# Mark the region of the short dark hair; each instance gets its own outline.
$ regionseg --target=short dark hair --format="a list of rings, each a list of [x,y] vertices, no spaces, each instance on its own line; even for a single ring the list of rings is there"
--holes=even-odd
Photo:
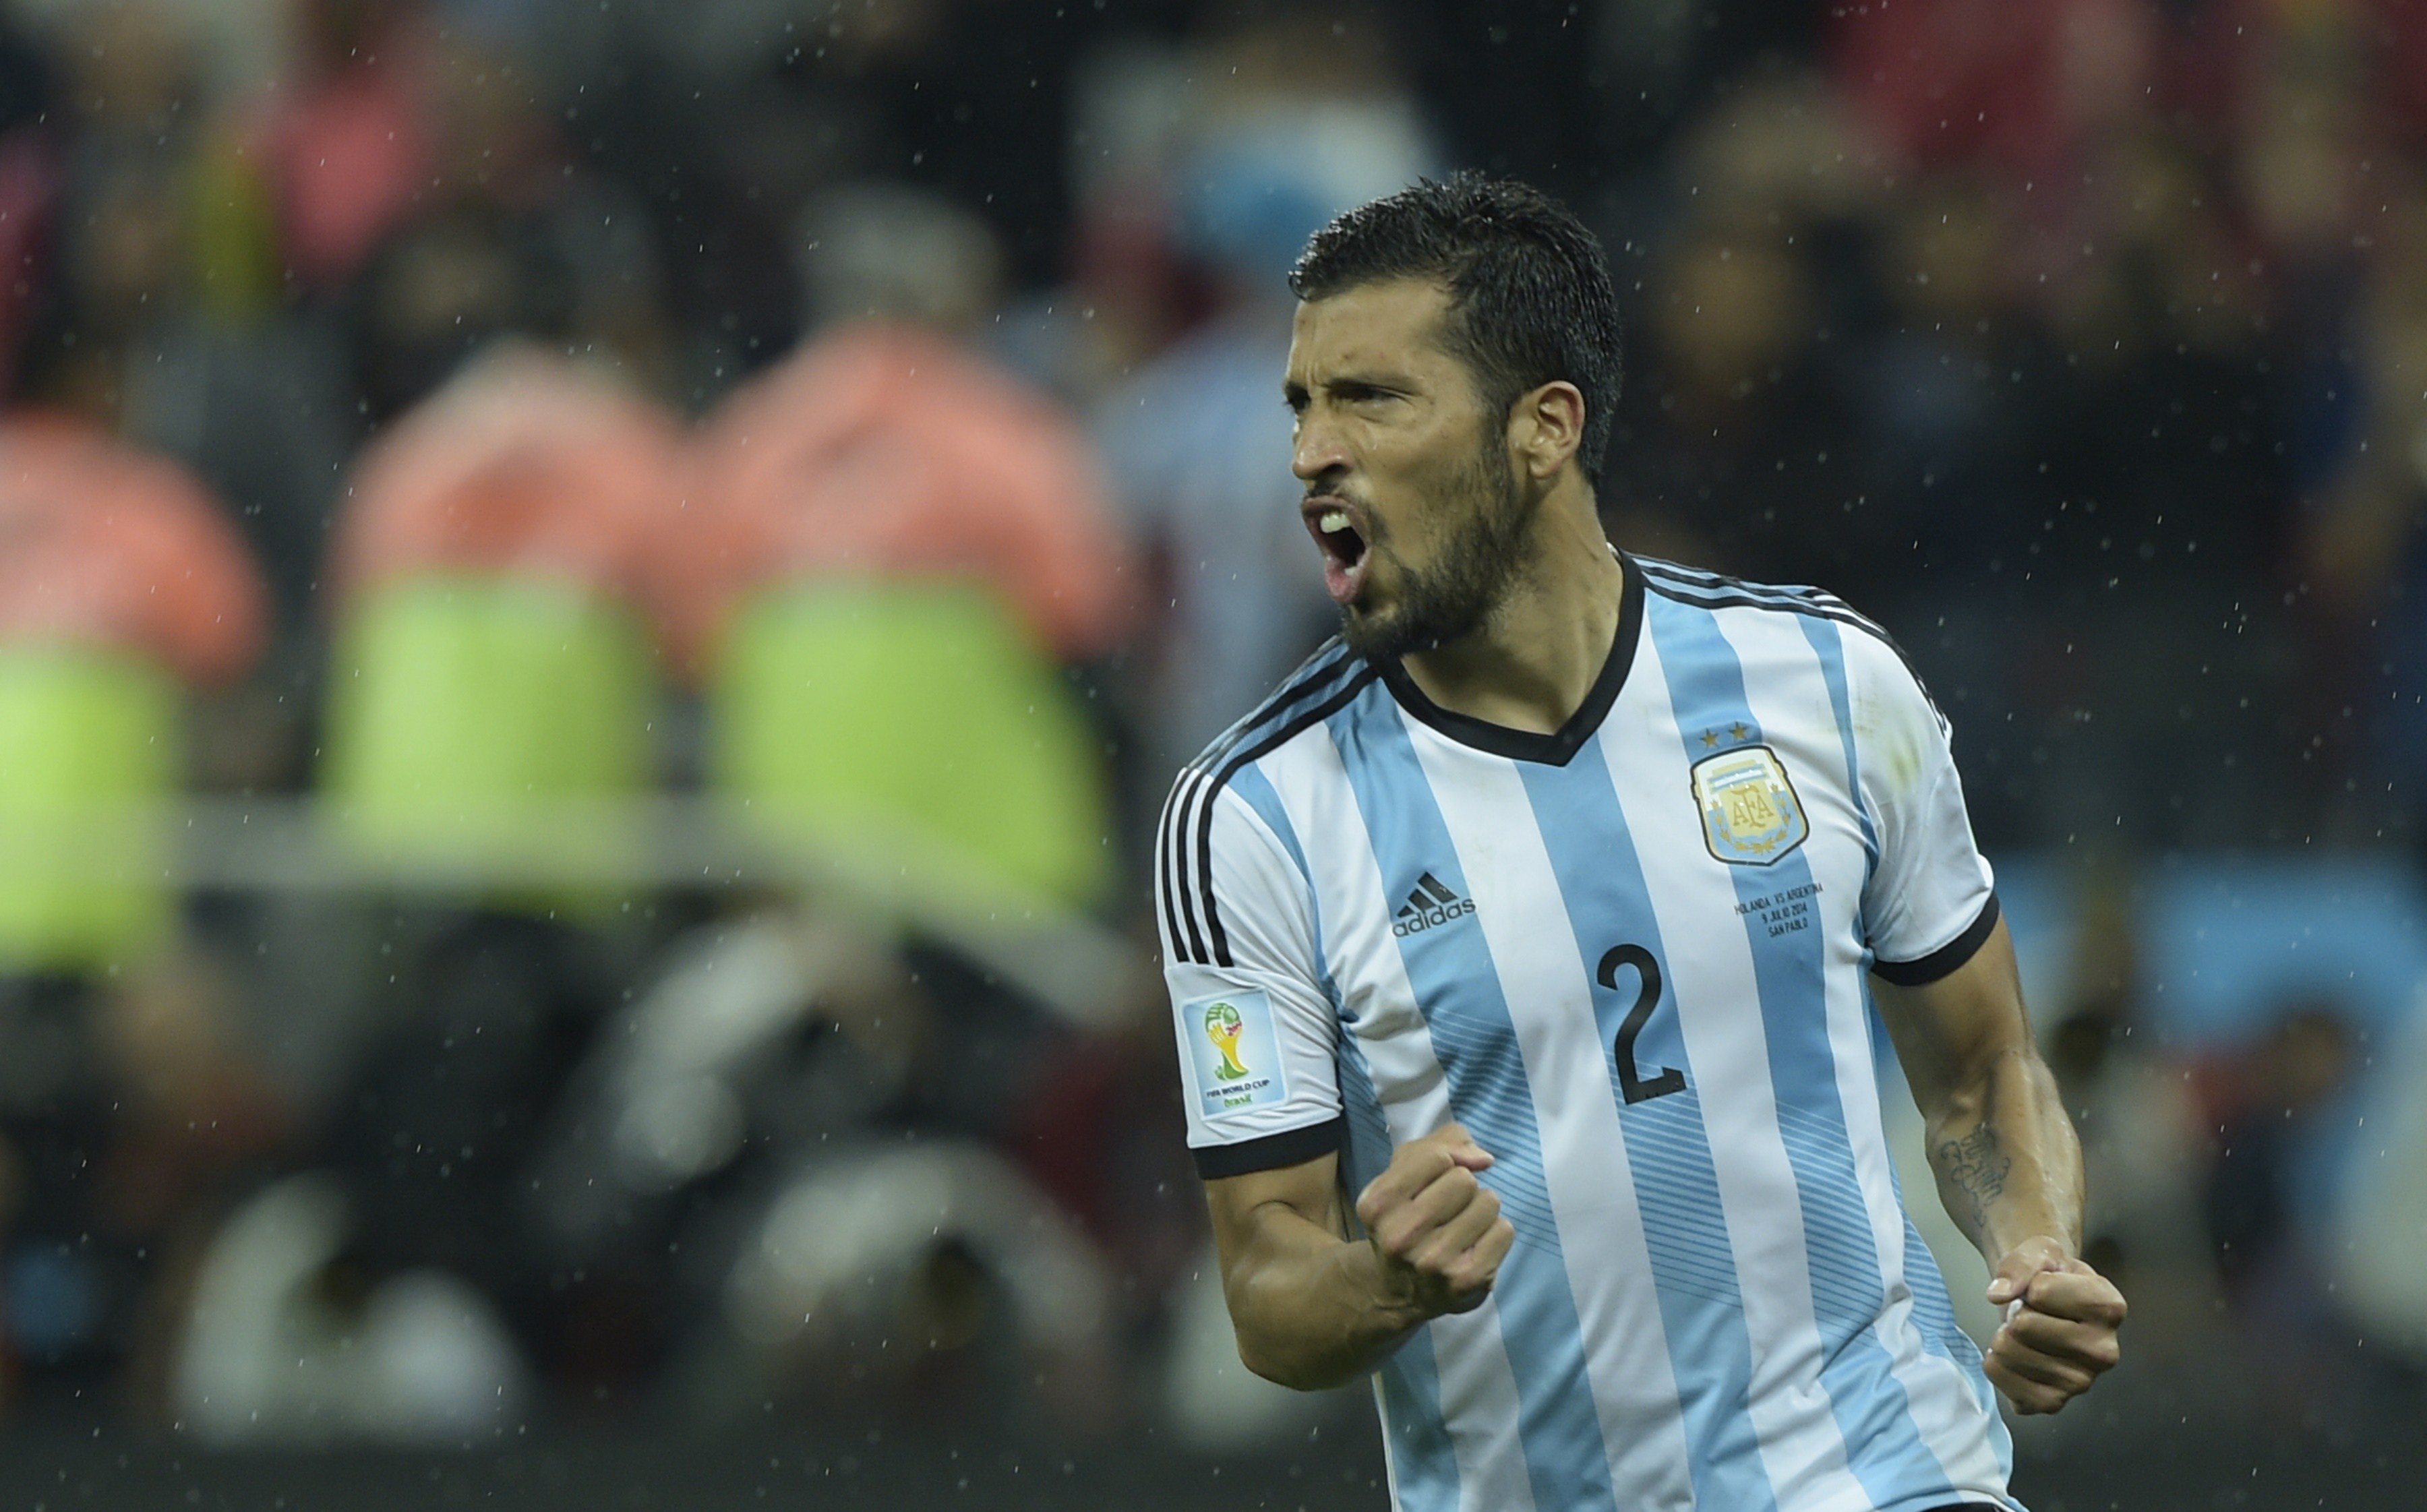
[[[1486,404],[1503,416],[1525,392],[1561,379],[1575,384],[1585,399],[1585,430],[1578,456],[1588,479],[1599,482],[1622,377],[1621,321],[1605,256],[1594,234],[1566,207],[1528,184],[1462,171],[1441,184],[1429,180],[1343,213],[1314,234],[1289,276],[1290,288],[1303,301],[1318,300],[1356,286],[1406,278],[1427,279],[1446,286],[1451,297],[1444,344],[1474,372]]]

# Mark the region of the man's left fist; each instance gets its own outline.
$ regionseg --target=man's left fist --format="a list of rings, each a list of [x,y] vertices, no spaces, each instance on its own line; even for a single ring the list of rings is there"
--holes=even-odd
[[[1998,1261],[1987,1289],[1988,1301],[2005,1309],[2006,1319],[1992,1341],[1985,1363],[1987,1376],[2023,1414],[2052,1413],[2084,1391],[2121,1358],[2117,1334],[2128,1309],[2119,1291],[2054,1238],[2039,1237],[2020,1243]]]

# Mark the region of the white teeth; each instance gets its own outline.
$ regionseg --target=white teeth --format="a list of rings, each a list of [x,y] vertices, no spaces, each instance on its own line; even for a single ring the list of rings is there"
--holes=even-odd
[[[1349,528],[1349,520],[1344,511],[1336,509],[1325,512],[1318,519],[1318,528],[1327,533],[1344,530]]]

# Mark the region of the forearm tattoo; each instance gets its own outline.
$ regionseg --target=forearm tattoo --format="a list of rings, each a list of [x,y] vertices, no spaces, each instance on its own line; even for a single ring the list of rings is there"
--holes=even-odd
[[[1962,1192],[1969,1203],[1972,1227],[1977,1229],[1985,1227],[1988,1208],[2004,1190],[2012,1161],[2001,1148],[1995,1129],[1984,1123],[1962,1139],[1945,1142],[1937,1149],[1937,1161],[1942,1179]]]

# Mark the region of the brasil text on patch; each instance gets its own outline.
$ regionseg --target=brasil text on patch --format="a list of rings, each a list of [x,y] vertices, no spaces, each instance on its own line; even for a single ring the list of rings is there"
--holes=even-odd
[[[1181,1039],[1190,1047],[1201,1114],[1209,1119],[1279,1104],[1287,1098],[1287,1084],[1269,1000],[1262,991],[1229,992],[1186,1002],[1179,1008]]]

